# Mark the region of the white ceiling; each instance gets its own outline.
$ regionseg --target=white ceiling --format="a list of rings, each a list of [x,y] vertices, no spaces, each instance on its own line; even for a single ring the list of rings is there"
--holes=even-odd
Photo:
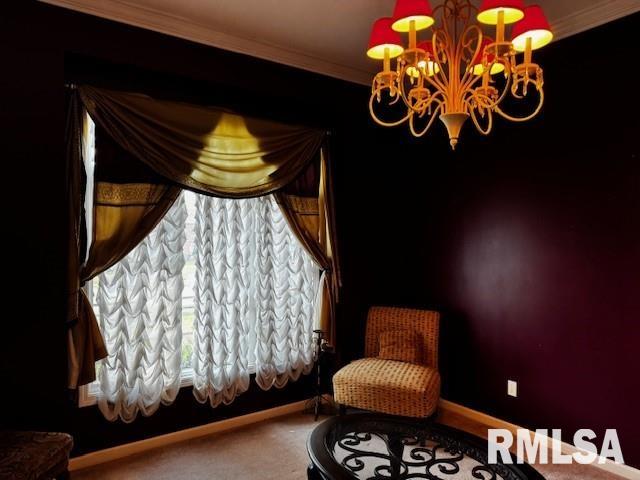
[[[375,18],[391,15],[395,0],[40,0],[48,3],[61,6],[206,44],[278,62],[359,83],[368,84],[378,65],[364,56],[370,28]],[[565,37],[640,10],[640,0],[538,0],[545,10],[557,39]],[[440,0],[430,0],[433,6],[439,5]]]

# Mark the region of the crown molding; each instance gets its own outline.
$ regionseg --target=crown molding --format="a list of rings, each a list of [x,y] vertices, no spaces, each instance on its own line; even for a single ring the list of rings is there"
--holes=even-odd
[[[636,12],[640,12],[640,2],[637,0],[604,0],[595,4],[576,10],[571,14],[552,22],[552,28],[556,39],[561,39],[599,26],[631,14]]]
[[[359,84],[370,85],[372,73],[336,63],[295,50],[253,39],[240,37],[217,31],[208,26],[186,18],[119,0],[38,0],[44,3],[69,9],[165,34],[202,44],[240,53]]]
[[[198,22],[154,9],[133,4],[124,0],[38,0],[45,3],[143,28],[194,42],[252,56],[363,85],[370,85],[373,72],[364,71],[340,64],[299,51],[253,39],[240,37],[221,32]],[[552,22],[555,39],[561,39],[595,27],[633,13],[640,11],[640,2],[636,0],[604,0],[595,4],[576,10],[571,14]]]

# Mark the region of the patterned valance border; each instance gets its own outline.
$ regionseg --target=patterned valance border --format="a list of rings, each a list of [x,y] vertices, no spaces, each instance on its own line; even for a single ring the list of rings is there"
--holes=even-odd
[[[319,208],[318,199],[314,197],[305,197],[292,195],[288,195],[288,200],[290,205],[295,213],[302,215],[319,215]]]
[[[150,205],[158,203],[165,195],[167,191],[167,186],[142,183],[135,183],[119,184],[104,182],[98,182],[96,185],[96,204],[107,206],[119,206]]]

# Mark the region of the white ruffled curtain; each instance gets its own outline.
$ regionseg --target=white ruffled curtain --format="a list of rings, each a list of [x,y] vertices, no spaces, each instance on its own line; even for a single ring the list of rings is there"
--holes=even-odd
[[[252,300],[250,296],[251,270],[253,250],[249,242],[253,225],[250,200],[228,200],[198,195],[196,206],[196,222],[194,248],[196,259],[196,281],[194,289],[194,317],[193,392],[195,397],[201,404],[208,400],[213,408],[221,403],[228,404],[249,387],[249,333],[251,329],[250,313]]]
[[[311,370],[313,362],[312,337],[315,297],[319,284],[319,270],[291,232],[273,196],[236,200],[199,196],[197,203],[195,247],[197,262],[197,280],[195,289],[194,370],[194,394],[197,400],[215,406],[221,403],[229,404],[238,394],[248,390],[250,370],[255,369],[256,381],[261,388],[282,387],[288,382]]]
[[[180,386],[181,364],[183,269],[186,260],[184,256],[186,209],[182,194],[167,214],[150,234],[122,260],[99,276],[99,284],[95,302],[98,308],[101,329],[109,355],[99,366],[97,382],[99,386],[98,405],[105,417],[110,420],[120,418],[125,422],[132,422],[139,411],[146,416],[153,414],[161,403],[167,405],[174,401]]]
[[[273,385],[280,389],[290,380],[297,380],[302,373],[309,373],[313,363],[312,335],[313,331],[315,298],[319,288],[319,269],[293,235],[274,198],[270,197],[255,199],[255,215],[259,219],[256,231],[256,268],[252,288],[257,302],[255,328],[255,357],[256,381],[261,388],[268,389]]]
[[[150,235],[121,261],[99,276],[94,302],[109,355],[98,367],[98,405],[107,419],[131,422],[140,411],[145,417],[155,412],[160,404],[172,404],[180,387],[181,375],[192,374],[194,396],[201,403],[209,402],[214,407],[221,403],[228,404],[250,387],[250,373],[255,372],[257,384],[262,388],[281,387],[311,370],[313,363],[313,329],[320,270],[292,233],[273,196],[245,199],[221,199],[185,191]],[[192,297],[194,310],[191,370],[181,371],[183,298]],[[192,250],[194,262],[185,268],[186,249]],[[185,200],[196,207],[189,221]]]

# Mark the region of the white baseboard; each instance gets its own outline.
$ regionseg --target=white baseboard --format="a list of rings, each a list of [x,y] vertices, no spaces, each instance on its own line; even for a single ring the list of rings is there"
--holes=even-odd
[[[454,413],[469,419],[488,426],[494,428],[506,429],[515,434],[516,430],[524,428],[519,426],[489,415],[441,398],[438,406],[444,411]],[[603,459],[604,463],[596,462],[590,465],[627,479],[634,480],[640,479],[640,470],[634,468],[630,466],[614,462],[609,459]],[[572,454],[579,451],[575,446],[562,441],[561,447],[562,453]],[[529,430],[529,432],[532,436],[536,433]]]
[[[307,401],[302,401],[292,403],[269,409],[248,414],[199,426],[134,442],[90,453],[70,459],[69,466],[69,471],[75,471],[151,450],[156,448],[229,430],[277,417],[302,411]]]

